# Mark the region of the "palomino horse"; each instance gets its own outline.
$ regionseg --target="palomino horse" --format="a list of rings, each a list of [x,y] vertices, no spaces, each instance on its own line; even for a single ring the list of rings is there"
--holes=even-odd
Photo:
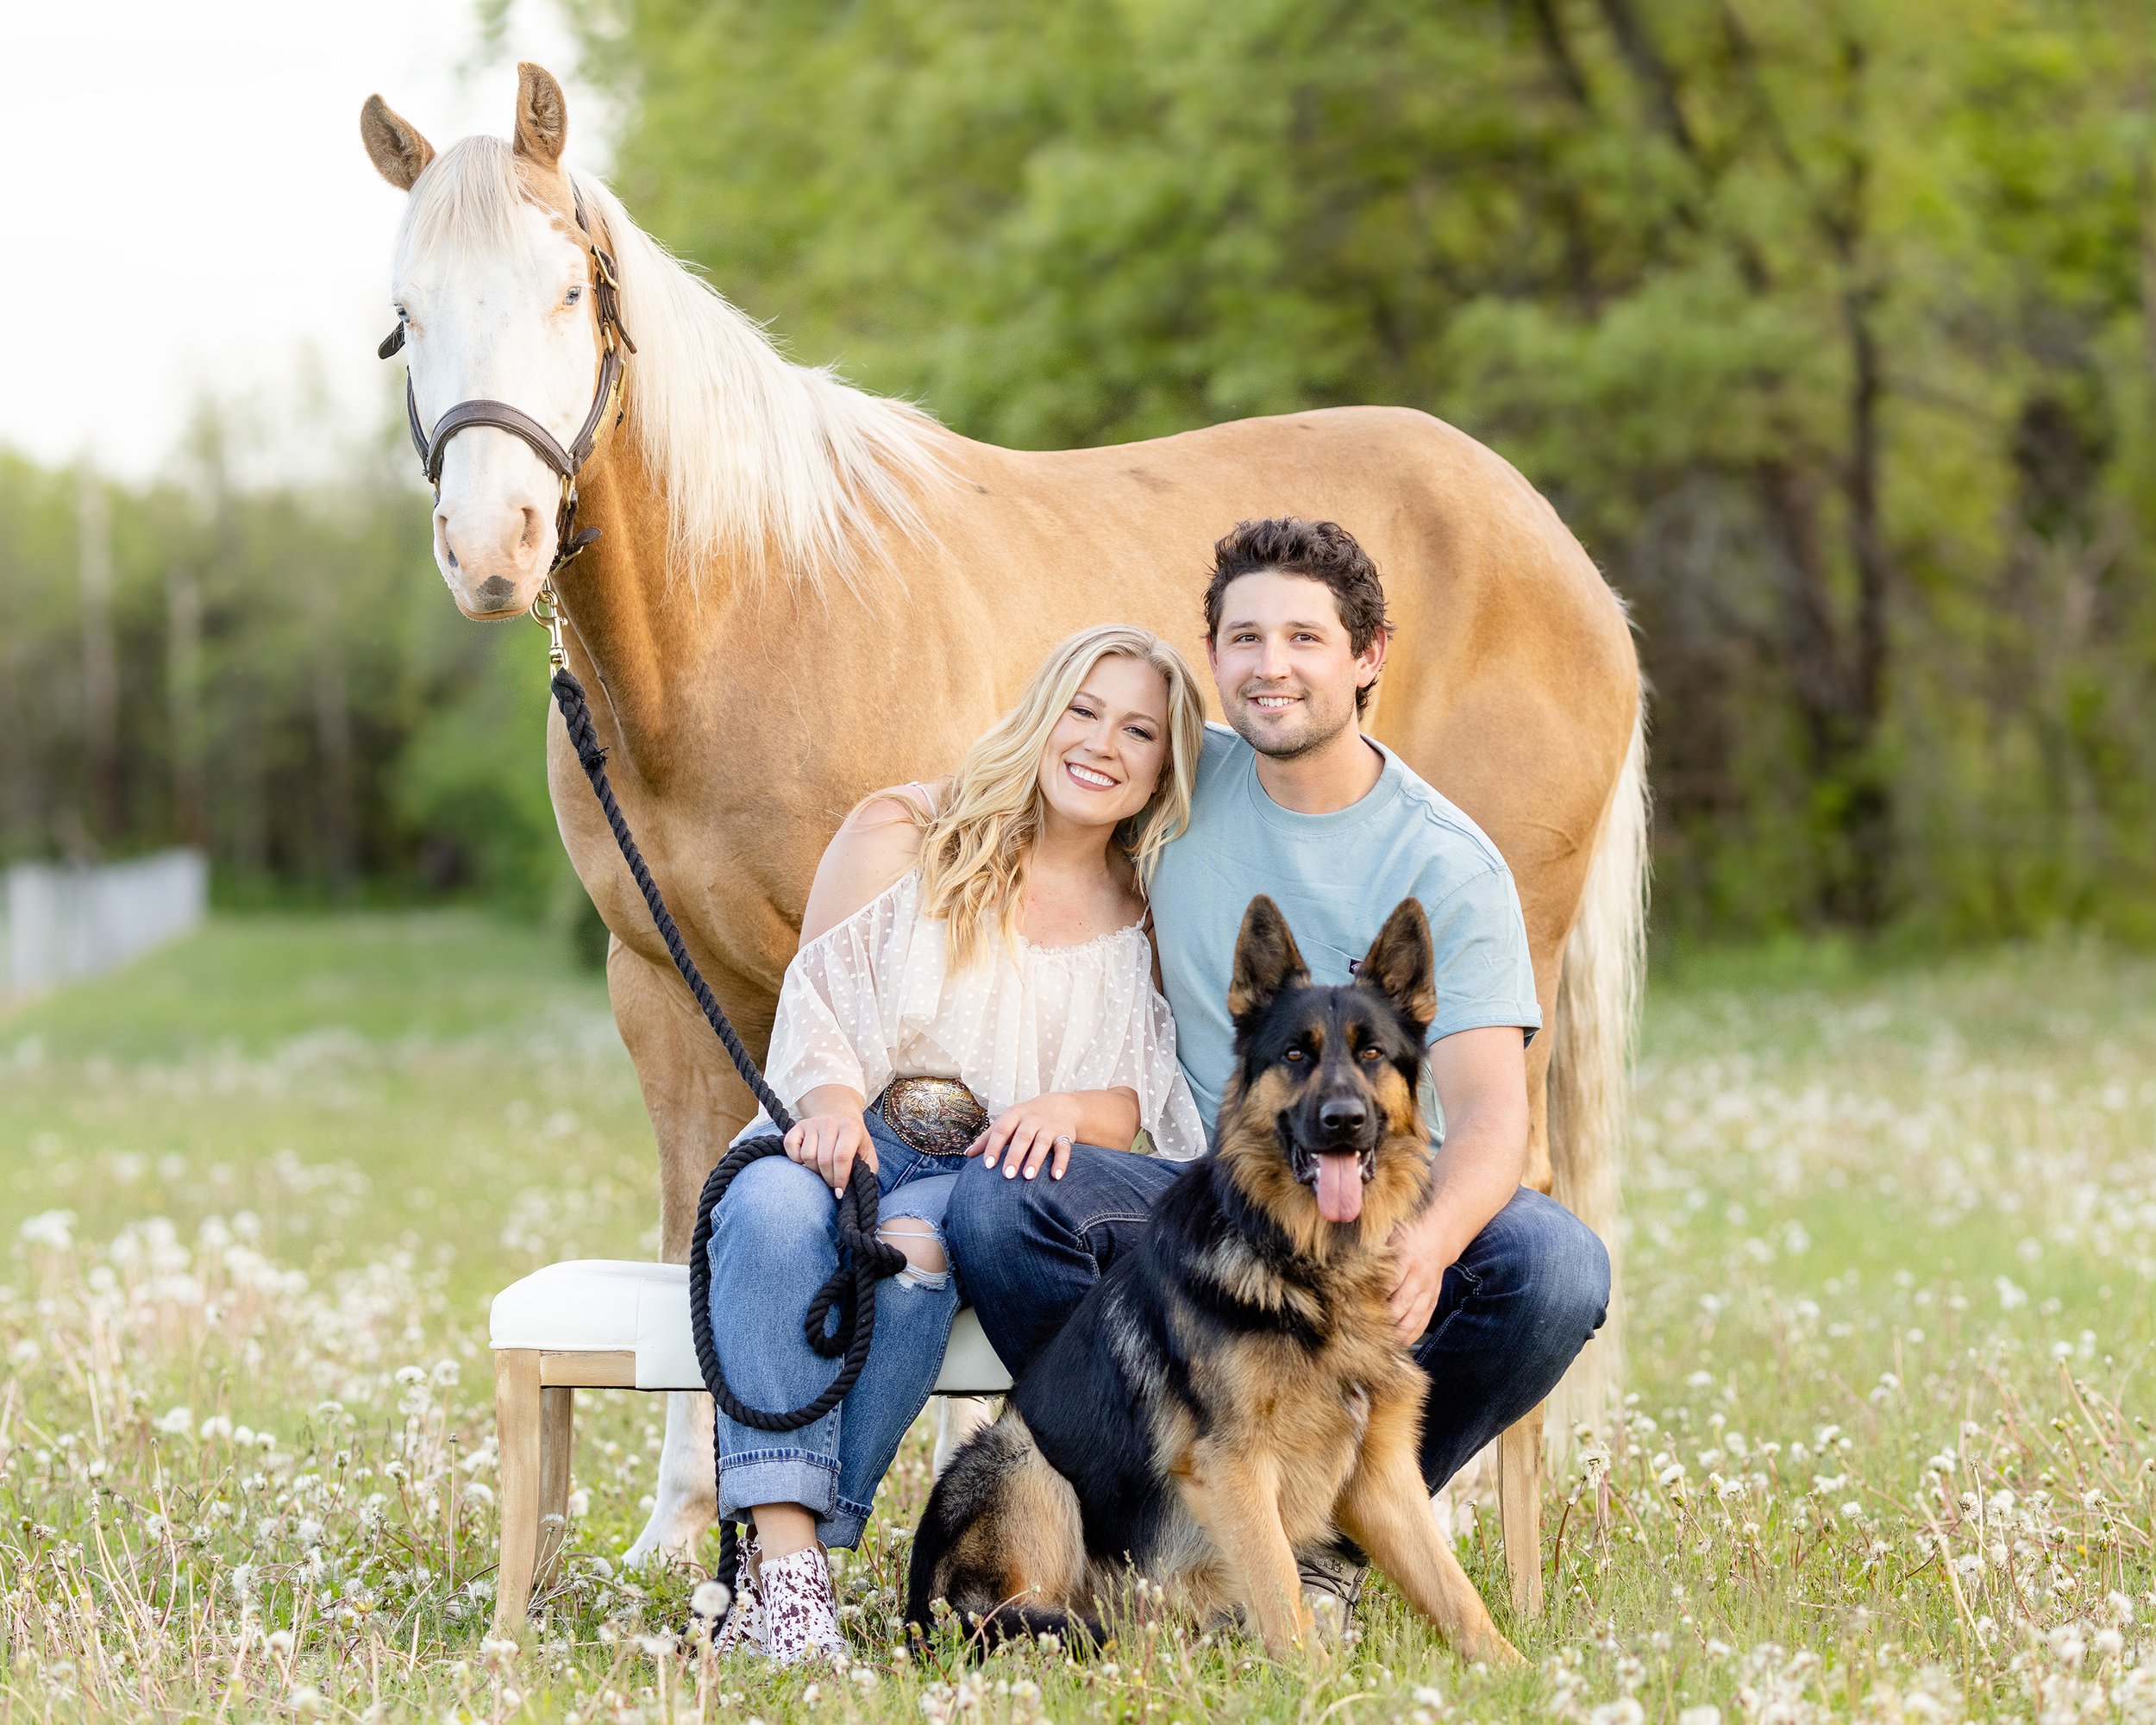
[[[554,580],[619,799],[703,971],[759,1056],[818,856],[846,811],[871,788],[948,771],[1055,641],[1103,619],[1144,624],[1202,655],[1201,595],[1212,543],[1241,518],[1295,513],[1346,524],[1384,573],[1398,634],[1367,724],[1484,827],[1516,875],[1546,1025],[1530,1049],[1533,1180],[1611,1238],[1627,1034],[1637,987],[1645,859],[1640,681],[1623,609],[1557,515],[1512,467],[1470,437],[1418,411],[1366,406],[1239,422],[1137,445],[1046,454],[990,448],[948,433],[918,411],[784,361],[755,325],[637,229],[604,185],[562,168],[566,103],[551,76],[522,66],[513,143],[474,135],[442,154],[374,97],[361,128],[376,168],[411,195],[397,241],[392,282],[419,429],[475,398],[512,405],[567,450],[591,414],[603,355],[600,246],[618,273],[621,323],[634,339],[618,418],[607,415],[579,479],[579,521],[601,536]],[[668,960],[555,718],[548,753],[555,806],[573,862],[611,932],[608,986],[658,1139],[662,1252],[685,1259],[702,1179],[753,1108]],[[523,615],[554,561],[563,482],[530,439],[492,417],[440,448],[434,549],[459,609],[475,619]],[[708,1403],[673,1398],[655,1507],[631,1559],[691,1546],[713,1517]],[[1568,1411],[1595,1418],[1614,1362],[1601,1342],[1601,1370]]]

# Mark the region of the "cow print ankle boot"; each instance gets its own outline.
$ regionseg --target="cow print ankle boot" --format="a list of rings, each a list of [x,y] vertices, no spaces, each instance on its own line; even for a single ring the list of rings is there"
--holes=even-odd
[[[766,1617],[757,1574],[760,1553],[753,1531],[743,1534],[737,1545],[732,1603],[713,1647],[713,1653],[719,1656],[743,1651],[761,1654],[767,1651]]]
[[[843,1661],[847,1647],[837,1622],[835,1597],[826,1556],[820,1545],[812,1545],[785,1558],[762,1560],[759,1578],[764,1616],[767,1652],[775,1665],[793,1665],[814,1660]]]

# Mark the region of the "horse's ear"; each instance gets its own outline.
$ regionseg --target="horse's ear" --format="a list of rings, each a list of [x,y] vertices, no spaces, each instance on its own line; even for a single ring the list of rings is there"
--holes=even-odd
[[[436,154],[432,146],[411,123],[398,115],[377,94],[370,96],[363,105],[360,126],[362,138],[372,162],[387,182],[407,191]]]
[[[545,69],[532,62],[518,63],[519,83],[514,135],[514,151],[544,168],[557,169],[567,139],[566,101],[560,85]]]

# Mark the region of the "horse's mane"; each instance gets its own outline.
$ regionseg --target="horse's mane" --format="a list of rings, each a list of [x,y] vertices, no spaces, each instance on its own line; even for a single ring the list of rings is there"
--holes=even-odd
[[[849,588],[887,558],[883,534],[924,532],[917,497],[942,477],[931,419],[910,404],[855,390],[829,369],[787,362],[761,328],[632,223],[613,192],[594,177],[577,172],[573,181],[617,261],[624,324],[638,345],[627,373],[628,423],[668,499],[668,571],[691,586],[718,561],[750,583],[774,576],[819,593],[832,576]],[[416,182],[398,242],[398,274],[413,255],[498,251],[523,243],[517,211],[530,198],[507,141],[475,135],[438,154]]]

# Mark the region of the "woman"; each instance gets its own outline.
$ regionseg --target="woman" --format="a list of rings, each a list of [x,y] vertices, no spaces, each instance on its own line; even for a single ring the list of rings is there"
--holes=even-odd
[[[1186,825],[1202,733],[1200,693],[1175,649],[1146,630],[1110,626],[1082,631],[1051,653],[1015,706],[972,748],[951,781],[878,793],[848,818],[821,861],[780,998],[766,1076],[798,1116],[783,1147],[737,1176],[715,1218],[711,1240],[712,1329],[730,1385],[746,1403],[774,1409],[802,1405],[830,1382],[834,1366],[805,1345],[802,1314],[836,1264],[836,1201],[858,1158],[877,1172],[881,1238],[904,1251],[907,1267],[880,1285],[869,1362],[839,1408],[807,1428],[771,1434],[718,1417],[721,1512],[750,1516],[722,1647],[757,1646],[784,1664],[843,1651],[824,1546],[856,1544],[880,1481],[933,1385],[959,1300],[939,1231],[959,1157],[993,1150],[1025,1177],[1061,1176],[1075,1142],[1130,1150],[1144,1132],[1156,1154],[1181,1158],[1203,1151],[1203,1130],[1176,1063],[1172,1019],[1153,985],[1144,888],[1160,849]],[[772,1129],[761,1115],[743,1138]]]

